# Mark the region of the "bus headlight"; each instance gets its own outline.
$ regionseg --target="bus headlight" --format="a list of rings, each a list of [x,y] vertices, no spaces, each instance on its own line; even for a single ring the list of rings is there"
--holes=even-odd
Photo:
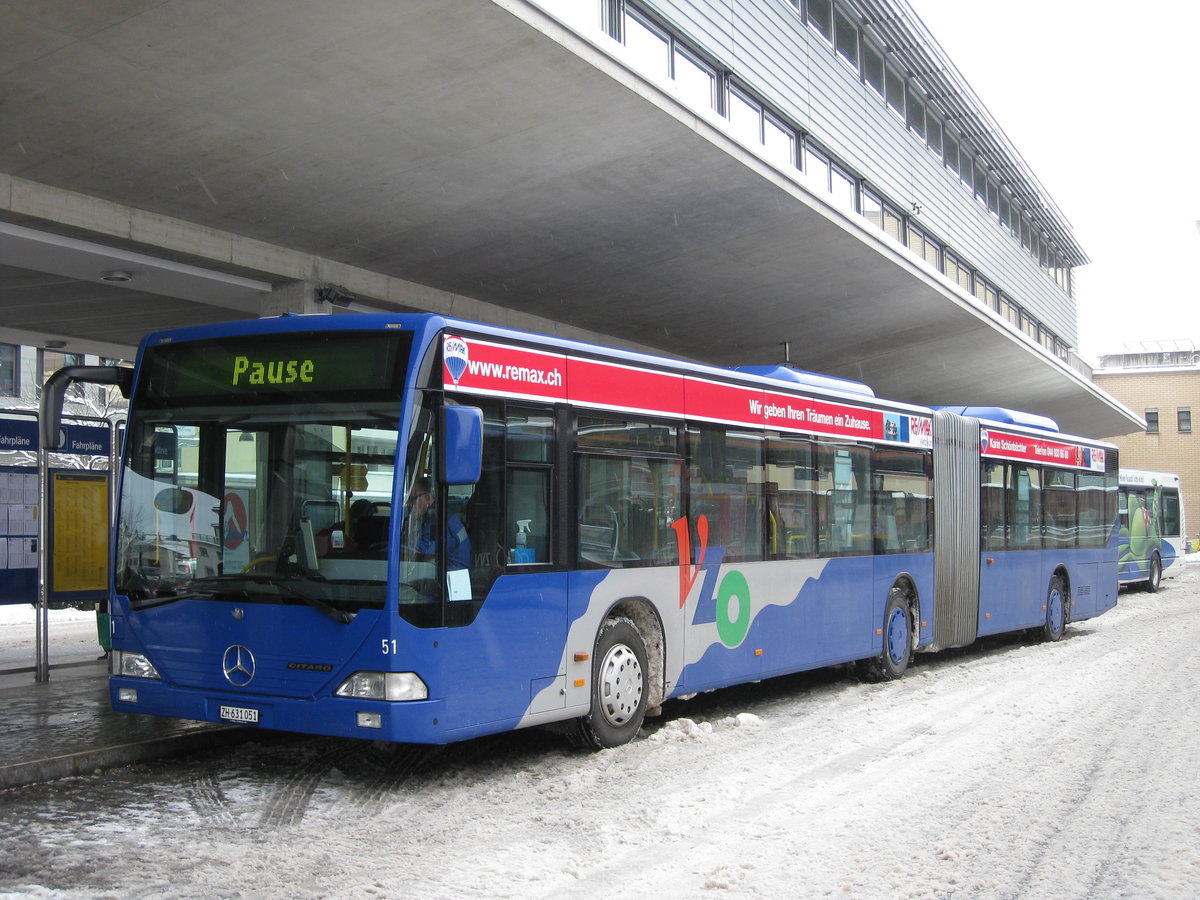
[[[360,671],[349,676],[336,690],[336,696],[363,699],[395,701],[408,701],[429,699],[427,685],[413,672],[382,672]]]
[[[120,676],[153,679],[160,679],[160,675],[148,658],[141,654],[127,651],[114,650],[113,674]]]

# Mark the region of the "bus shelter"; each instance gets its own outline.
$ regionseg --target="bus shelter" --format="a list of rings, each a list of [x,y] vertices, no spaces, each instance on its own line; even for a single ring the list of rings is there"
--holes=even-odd
[[[70,606],[82,609],[99,609],[105,619],[109,572],[114,455],[118,443],[115,423],[100,418],[76,417],[64,422],[62,451],[47,454],[40,447],[38,415],[28,411],[5,411],[0,414],[0,604],[29,603],[36,607],[34,675],[39,682],[49,678],[49,609]]]

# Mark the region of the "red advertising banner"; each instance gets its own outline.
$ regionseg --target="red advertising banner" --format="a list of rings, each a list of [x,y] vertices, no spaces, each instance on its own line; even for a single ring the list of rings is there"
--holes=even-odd
[[[584,405],[640,411],[649,411],[677,417],[684,416],[684,375],[643,369],[599,361],[572,357],[567,360],[568,398],[571,402]]]
[[[926,448],[932,447],[932,419],[926,416],[880,410],[644,368],[616,362],[582,358],[449,335],[443,339],[443,383],[446,390],[550,401],[568,401],[579,405],[675,417],[681,417],[869,441],[891,442]]]
[[[1106,453],[1104,448],[1091,448],[1055,440],[988,429],[981,430],[981,456],[1046,464],[1104,472],[1106,463]]]

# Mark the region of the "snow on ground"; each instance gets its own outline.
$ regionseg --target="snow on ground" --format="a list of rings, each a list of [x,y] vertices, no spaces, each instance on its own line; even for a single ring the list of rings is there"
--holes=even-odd
[[[98,642],[95,612],[69,609],[47,610],[47,629],[50,665],[56,665],[95,659],[102,651]],[[0,672],[32,667],[36,664],[36,610],[30,603],[0,605]]]
[[[865,686],[839,668],[674,702],[628,747],[592,754],[569,750],[557,735],[538,730],[456,745],[429,756],[360,742],[288,737],[0,794],[0,896],[92,898],[158,897],[417,898],[752,898],[1178,898],[1200,893],[1200,743],[1195,738],[1200,677],[1200,564],[1151,593],[1123,593],[1117,610],[1074,626],[1058,645],[1006,639],[919,660],[902,681]]]

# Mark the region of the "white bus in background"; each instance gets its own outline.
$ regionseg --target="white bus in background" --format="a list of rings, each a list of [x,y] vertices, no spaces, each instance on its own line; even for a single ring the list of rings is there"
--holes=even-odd
[[[1123,585],[1140,585],[1152,592],[1157,590],[1163,577],[1173,576],[1186,547],[1186,529],[1184,524],[1180,478],[1177,474],[1127,469],[1119,471],[1119,503],[1120,541],[1118,557],[1119,582]]]

